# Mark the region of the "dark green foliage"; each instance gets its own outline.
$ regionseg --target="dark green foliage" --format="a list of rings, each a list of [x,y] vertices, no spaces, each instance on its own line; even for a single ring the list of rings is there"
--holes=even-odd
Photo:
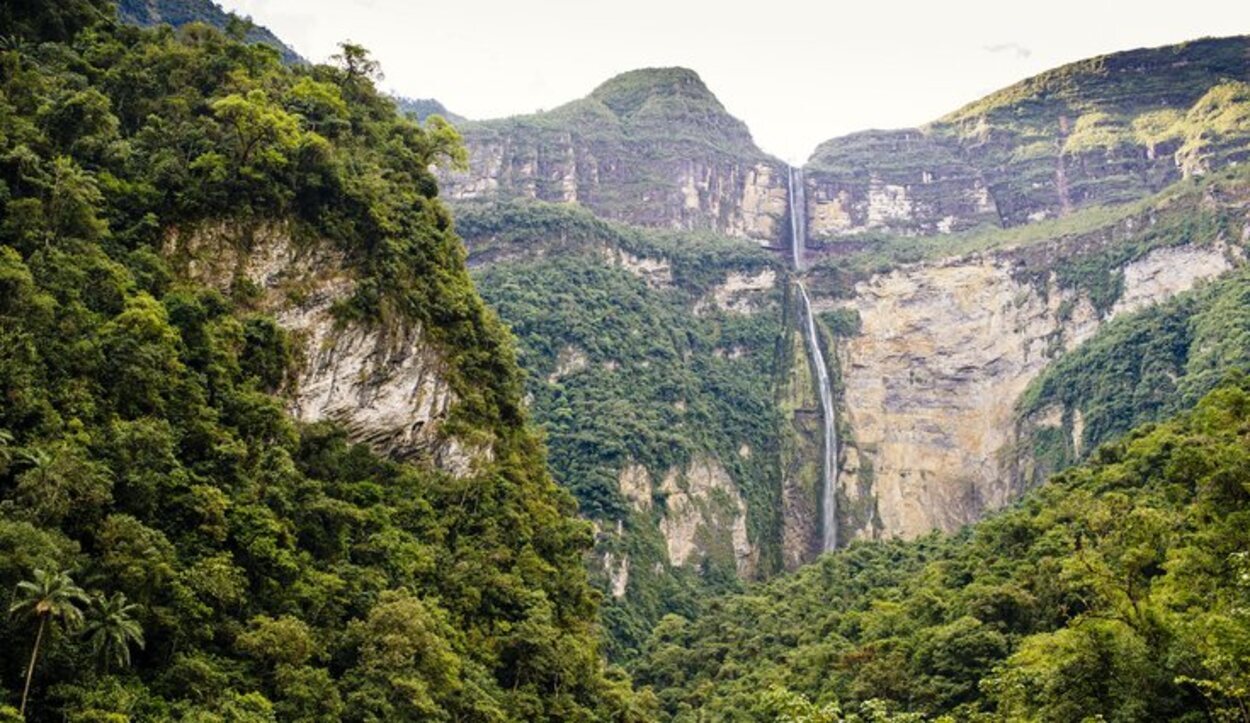
[[[278,50],[284,62],[291,63],[304,62],[300,56],[265,27],[252,24],[249,19],[244,19],[225,11],[213,0],[117,0],[117,14],[123,22],[148,27],[165,24],[178,28],[191,23],[202,23],[232,34],[239,33],[248,43],[262,43]]]
[[[1063,427],[1025,428],[1027,445],[1030,438],[1035,449],[1046,450],[1037,461],[1035,478],[1070,464],[1080,458],[1079,450],[1091,450],[1141,424],[1159,420],[1193,405],[1230,371],[1250,369],[1250,280],[1244,271],[1167,302],[1113,322],[1088,343],[1058,361],[1033,383],[1021,403],[1021,417],[1026,420],[1044,409],[1057,405],[1063,410]],[[1074,439],[1075,416],[1080,415],[1080,439]]]
[[[620,675],[606,675],[597,642],[596,601],[581,564],[590,533],[545,471],[544,451],[520,412],[520,379],[507,333],[477,297],[428,166],[461,155],[454,131],[436,121],[423,127],[403,118],[356,67],[283,66],[271,48],[241,44],[205,26],[140,30],[104,21],[63,43],[28,44],[0,51],[0,591],[55,570],[100,596],[85,635],[47,625],[27,711],[29,720],[637,720],[643,717]],[[451,426],[464,437],[491,439],[495,459],[465,479],[377,457],[332,425],[298,426],[285,412],[296,346],[241,283],[225,294],[182,278],[162,252],[170,235],[216,224],[245,230],[278,223],[301,239],[326,239],[342,252],[359,291],[338,310],[343,323],[388,328],[419,324],[450,361],[449,378],[461,400]],[[0,625],[0,695],[16,704],[36,627],[16,616]]]
[[[627,539],[610,552],[629,555],[631,566],[628,598],[608,605],[605,616],[617,657],[631,656],[652,624],[665,612],[691,610],[696,592],[735,587],[738,580],[732,550],[708,558],[698,570],[671,568],[657,526],[663,500],[648,513],[635,512],[619,491],[618,472],[631,463],[647,468],[656,486],[672,468],[683,468],[699,455],[711,456],[725,466],[747,503],[750,538],[763,549],[760,573],[779,568],[779,522],[778,413],[772,396],[781,326],[779,290],[755,314],[727,313],[706,302],[707,294],[732,271],[755,274],[778,266],[768,253],[748,243],[713,237],[672,237],[604,222],[573,207],[516,202],[459,209],[456,225],[471,247],[471,259],[485,264],[475,276],[483,295],[516,332],[535,420],[545,429],[554,473],[577,497],[582,513],[611,526],[623,521]],[[648,281],[606,260],[611,254],[631,254],[667,265]]]
[[[694,619],[670,617],[658,625],[635,668],[638,681],[654,686],[671,720],[772,720],[779,706],[816,720],[842,720],[837,702],[855,708],[867,702],[887,720],[889,709],[954,720],[1135,721],[1241,720],[1250,679],[1246,520],[1250,510],[1250,384],[1240,379],[1210,392],[1193,411],[1165,424],[1146,426],[1096,451],[1088,465],[1062,473],[1012,508],[951,537],[933,536],[912,542],[858,543],[790,576],[733,596],[707,601]]]
[[[862,320],[857,310],[849,308],[844,308],[818,313],[819,318],[832,334],[838,337],[852,337],[861,333],[862,327]]]
[[[0,27],[5,35],[28,41],[52,40],[63,41],[72,38],[79,30],[109,16],[112,10],[112,3],[107,0],[63,0],[59,2],[48,2],[44,0],[11,0],[0,6]]]

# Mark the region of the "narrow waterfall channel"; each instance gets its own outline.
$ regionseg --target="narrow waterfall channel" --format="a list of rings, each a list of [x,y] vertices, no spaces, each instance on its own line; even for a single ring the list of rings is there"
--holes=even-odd
[[[821,514],[822,518],[822,551],[830,551],[837,547],[837,470],[836,466],[837,444],[836,420],[830,378],[821,347],[809,296],[801,279],[796,279],[804,322],[803,327],[819,390],[824,434],[823,449]],[[802,171],[791,167],[789,171],[789,212],[791,221],[793,262],[796,274],[802,274],[806,236],[806,209]]]

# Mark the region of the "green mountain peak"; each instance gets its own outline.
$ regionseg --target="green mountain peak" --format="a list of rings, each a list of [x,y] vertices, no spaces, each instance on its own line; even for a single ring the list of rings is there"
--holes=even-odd
[[[654,98],[678,98],[693,102],[701,102],[713,105],[718,110],[724,113],[724,108],[695,71],[681,67],[635,69],[615,76],[600,85],[589,96],[607,105],[613,112],[622,117],[632,116]]]

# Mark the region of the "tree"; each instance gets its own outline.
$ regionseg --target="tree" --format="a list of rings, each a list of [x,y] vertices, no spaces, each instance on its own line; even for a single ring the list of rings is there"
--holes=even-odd
[[[142,627],[132,616],[140,605],[128,602],[124,593],[118,592],[107,598],[99,596],[91,601],[92,613],[83,633],[92,651],[97,657],[104,671],[108,671],[110,663],[116,663],[122,667],[130,666],[130,644],[144,647],[144,637]]]
[[[64,572],[52,572],[36,569],[33,574],[33,581],[23,581],[18,584],[14,602],[9,610],[11,614],[30,615],[40,620],[28,667],[19,711],[24,715],[36,660],[46,624],[50,620],[59,621],[69,629],[82,623],[83,615],[76,603],[88,603],[88,595]]]
[[[380,80],[384,77],[380,70],[380,64],[371,58],[368,50],[361,45],[348,42],[340,43],[341,52],[332,56],[333,60],[343,69],[350,78],[357,79],[361,78],[375,81]]]
[[[835,702],[822,706],[813,703],[805,696],[780,686],[775,685],[760,696],[757,707],[756,713],[779,723],[841,723],[843,719],[841,709]]]
[[[15,0],[0,5],[0,27],[6,28],[6,34],[11,33],[21,38],[55,41],[69,40],[80,30],[94,22],[110,18],[114,10],[106,0],[62,0],[58,2],[44,2],[40,0]]]
[[[7,469],[9,464],[12,460],[13,452],[13,435],[6,430],[0,428],[0,474],[3,474]]]

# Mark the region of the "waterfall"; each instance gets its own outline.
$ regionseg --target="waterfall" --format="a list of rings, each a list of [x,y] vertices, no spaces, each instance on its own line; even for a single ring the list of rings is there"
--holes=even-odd
[[[837,545],[837,471],[836,464],[837,448],[836,423],[832,390],[827,367],[821,348],[809,297],[802,280],[797,280],[804,327],[811,363],[814,368],[820,396],[824,436],[823,442],[821,515],[822,519],[822,551],[834,550]],[[793,263],[797,274],[803,270],[803,253],[806,237],[806,209],[802,171],[791,167],[789,173],[789,209],[791,222]]]
[[[793,263],[796,272],[801,272],[803,268],[803,249],[806,239],[806,213],[805,190],[803,182],[802,170],[790,166],[789,171],[789,187],[788,196],[792,235],[791,240]]]

